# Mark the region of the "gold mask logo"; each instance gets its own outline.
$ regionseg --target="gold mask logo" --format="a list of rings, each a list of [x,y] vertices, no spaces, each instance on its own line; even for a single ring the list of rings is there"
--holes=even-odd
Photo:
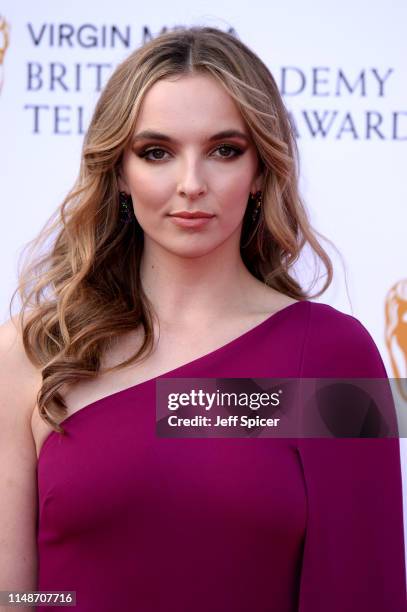
[[[0,14],[0,94],[2,89],[4,77],[4,60],[7,49],[9,45],[9,25],[4,18]]]
[[[403,400],[407,401],[407,389],[405,384],[407,377],[407,279],[403,279],[391,287],[386,297],[385,305],[386,345],[390,358],[393,371],[393,377],[397,379],[396,383],[400,394]]]

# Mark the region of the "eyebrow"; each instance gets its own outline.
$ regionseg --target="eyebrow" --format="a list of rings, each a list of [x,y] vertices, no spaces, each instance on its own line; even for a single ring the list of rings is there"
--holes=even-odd
[[[145,130],[135,135],[132,142],[136,142],[141,140],[150,139],[159,140],[168,142],[172,142],[178,145],[178,141],[163,133],[158,132],[151,130]],[[228,130],[224,130],[213,135],[208,138],[209,143],[210,142],[222,139],[237,137],[246,141],[249,142],[249,137],[241,131],[234,129],[230,129]]]

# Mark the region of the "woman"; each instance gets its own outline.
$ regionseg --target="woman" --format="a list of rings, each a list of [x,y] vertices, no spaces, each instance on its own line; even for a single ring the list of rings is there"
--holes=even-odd
[[[2,373],[2,459],[8,462],[3,487],[7,500],[1,513],[11,526],[2,558],[4,588],[76,592],[76,610],[208,611],[401,612],[405,604],[400,461],[398,439],[167,439],[155,435],[155,380],[160,377],[386,377],[385,369],[371,337],[358,320],[323,304],[313,303],[291,270],[307,244],[324,264],[328,275],[318,297],[331,283],[332,270],[329,258],[317,240],[299,196],[295,144],[288,117],[272,75],[257,56],[233,36],[208,27],[195,27],[161,35],[128,57],[113,74],[100,97],[84,143],[80,176],[55,220],[40,238],[55,236],[52,250],[23,273],[19,289],[23,299],[17,342],[9,349],[16,320],[9,321],[2,329],[3,356],[8,349],[9,364]],[[35,511],[34,469],[38,476],[38,517]]]

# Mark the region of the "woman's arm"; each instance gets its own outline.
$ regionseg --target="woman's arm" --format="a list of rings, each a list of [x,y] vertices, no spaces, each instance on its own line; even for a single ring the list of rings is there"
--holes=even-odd
[[[308,517],[302,567],[299,600],[299,612],[400,612],[407,611],[403,519],[402,489],[399,438],[333,439],[298,439],[298,451],[302,463],[308,503]],[[313,304],[304,356],[302,376],[314,378],[388,378],[378,350],[371,336],[359,321],[325,305]]]
[[[30,423],[36,396],[40,375],[26,357],[20,337],[12,320],[0,326],[0,591],[36,591],[37,575],[36,525],[37,515],[36,451]],[[10,607],[0,606],[0,610],[6,612]],[[14,609],[29,611],[29,606]]]

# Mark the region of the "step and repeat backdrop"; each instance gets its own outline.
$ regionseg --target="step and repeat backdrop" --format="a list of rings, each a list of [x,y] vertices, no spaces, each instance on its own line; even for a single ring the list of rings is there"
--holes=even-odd
[[[1,322],[8,318],[8,302],[15,287],[18,256],[23,245],[35,236],[72,186],[78,171],[82,140],[97,98],[115,66],[134,49],[163,31],[183,26],[208,25],[232,32],[259,54],[275,77],[295,128],[301,158],[301,190],[314,227],[335,244],[323,243],[334,262],[335,278],[331,288],[318,299],[358,318],[369,330],[381,352],[389,377],[402,379],[407,377],[407,258],[406,254],[407,202],[406,162],[407,142],[407,40],[405,33],[407,6],[403,0],[394,0],[390,11],[383,2],[345,0],[335,5],[318,0],[306,4],[298,0],[283,2],[189,2],[178,0],[136,4],[128,0],[57,3],[47,0],[33,2],[0,1],[0,144],[1,200],[0,249],[2,274],[0,288]],[[407,491],[407,439],[402,439],[403,488]],[[407,401],[407,389],[400,380],[399,395]],[[407,407],[400,417],[406,431]]]

